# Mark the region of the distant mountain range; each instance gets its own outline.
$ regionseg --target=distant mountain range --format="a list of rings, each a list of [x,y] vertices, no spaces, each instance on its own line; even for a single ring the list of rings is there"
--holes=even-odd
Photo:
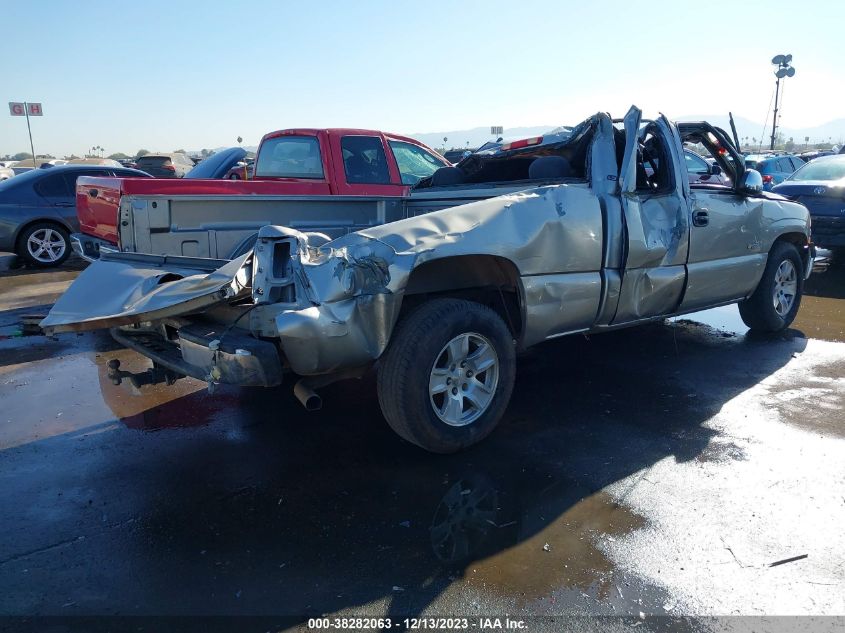
[[[809,143],[830,142],[841,145],[845,139],[845,118],[840,118],[821,125],[804,128],[793,128],[780,125],[777,132],[787,140],[791,138],[799,146],[805,144],[805,138],[809,136]],[[744,137],[748,137],[748,143],[754,138],[761,139],[769,139],[772,131],[772,122],[770,118],[764,127],[762,122],[755,122],[735,115],[734,120],[741,143],[745,143]],[[730,123],[727,115],[697,115],[678,117],[679,121],[705,120],[730,132]]]
[[[472,129],[406,134],[433,148],[442,148],[477,147],[486,142],[495,139],[490,133],[490,127],[477,127]],[[805,137],[809,137],[809,143],[830,142],[841,145],[845,139],[845,117],[821,125],[807,128],[780,127],[778,131],[786,139],[792,138],[799,146],[805,143]],[[771,131],[771,119],[766,123],[765,128],[762,122],[755,122],[739,116],[734,117],[738,135],[742,144],[751,143],[754,137],[758,143],[770,137]],[[571,121],[547,125],[505,128],[502,136],[507,140],[523,139],[541,135],[563,125],[573,125],[579,121]],[[731,133],[728,115],[689,115],[676,118],[680,121],[691,121],[704,120]],[[257,152],[257,146],[242,146],[246,151]],[[189,154],[199,154],[201,150],[191,150]],[[216,152],[226,148],[219,147],[212,150]],[[449,140],[444,143],[444,137]]]
[[[490,127],[478,127],[473,129],[423,133],[411,133],[410,136],[432,147],[444,147],[444,137],[448,139],[445,144],[445,148],[477,147],[485,142],[496,139],[490,134]],[[806,128],[779,127],[778,132],[786,139],[792,138],[796,144],[803,145],[805,137],[809,137],[809,143],[830,142],[841,145],[845,138],[845,117],[818,126]],[[769,139],[771,132],[771,119],[766,123],[765,128],[762,122],[755,122],[736,115],[734,119],[741,143],[751,142],[754,137],[758,143],[763,139]],[[505,128],[503,136],[507,141],[541,135],[561,125],[572,125],[579,122],[572,121],[540,126]],[[731,133],[728,115],[690,115],[676,118],[680,121],[689,121],[704,120]]]

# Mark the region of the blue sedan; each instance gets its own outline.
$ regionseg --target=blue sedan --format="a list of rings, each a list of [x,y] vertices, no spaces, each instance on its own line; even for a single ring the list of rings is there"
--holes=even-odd
[[[805,165],[805,161],[795,155],[767,155],[750,155],[745,157],[745,165],[747,169],[754,169],[762,174],[763,180],[763,184],[764,190],[769,191],[775,186],[781,183],[796,171]]]
[[[795,200],[806,206],[810,212],[812,223],[812,237],[815,244],[823,248],[839,250],[845,248],[845,155],[832,155],[818,158],[806,164],[780,184],[771,190]]]
[[[151,177],[144,172],[134,169],[93,165],[66,165],[42,169],[34,169],[4,181],[0,182],[0,251],[15,252],[29,265],[35,267],[45,267],[58,266],[66,260],[70,252],[69,234],[79,230],[76,212],[75,185],[79,176]]]

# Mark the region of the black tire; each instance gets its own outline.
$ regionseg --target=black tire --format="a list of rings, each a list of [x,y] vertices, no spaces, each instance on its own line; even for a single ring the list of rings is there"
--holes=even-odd
[[[753,331],[766,332],[778,332],[788,327],[793,321],[799,309],[803,292],[804,283],[802,258],[794,245],[784,242],[776,242],[769,254],[763,275],[755,291],[750,298],[739,303],[739,312],[744,323]],[[790,308],[783,314],[779,314],[774,305],[774,297],[776,290],[776,276],[779,268],[787,261],[791,263],[794,268],[797,288]]]
[[[424,303],[397,324],[379,367],[377,387],[380,406],[389,425],[398,435],[426,450],[437,453],[453,453],[479,442],[492,432],[502,417],[510,399],[514,383],[516,362],[514,340],[506,325],[495,311],[478,303],[459,299],[441,298]],[[435,401],[441,394],[430,396],[429,381],[436,364],[444,358],[446,344],[463,335],[472,335],[469,342],[486,339],[494,351],[498,366],[495,388],[489,385],[492,396],[484,408],[475,407],[477,417],[461,426],[448,425],[435,411]],[[492,379],[492,375],[480,370],[474,378],[481,383]],[[459,391],[451,391],[459,397],[461,411],[470,397]],[[471,383],[471,372],[467,378],[455,379],[455,386],[462,380]],[[468,346],[469,358],[473,357],[473,348]],[[449,395],[444,393],[443,407]]]
[[[25,228],[18,237],[17,246],[17,253],[30,267],[44,268],[60,266],[69,256],[71,252],[70,240],[68,231],[59,224],[51,222],[37,222]],[[38,259],[29,251],[28,244],[30,237],[42,231],[53,231],[49,236],[60,238],[50,241],[56,243],[63,242],[63,250],[60,255],[55,260],[49,261],[45,259]]]
[[[229,176],[230,181],[231,180],[239,180],[241,179],[239,175],[236,173],[234,173]]]

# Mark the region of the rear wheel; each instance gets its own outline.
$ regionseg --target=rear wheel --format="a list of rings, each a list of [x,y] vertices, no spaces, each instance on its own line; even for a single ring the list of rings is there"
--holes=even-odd
[[[30,265],[37,267],[49,267],[61,265],[70,254],[69,234],[64,228],[57,224],[49,222],[40,222],[27,227],[21,234],[18,240],[18,254]]]
[[[435,299],[422,305],[398,324],[379,368],[378,379],[379,402],[389,425],[403,438],[429,451],[440,453],[452,453],[481,441],[495,428],[504,413],[511,395],[515,374],[515,350],[511,334],[499,315],[489,308],[478,303],[457,299]]]
[[[769,254],[765,270],[756,290],[750,298],[739,303],[740,314],[745,324],[754,331],[775,332],[783,330],[793,322],[800,306],[803,290],[803,267],[801,258],[795,246],[784,241],[775,244]]]

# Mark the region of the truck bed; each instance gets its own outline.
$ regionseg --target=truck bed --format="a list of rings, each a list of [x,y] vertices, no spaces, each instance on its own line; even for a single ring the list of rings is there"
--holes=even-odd
[[[304,232],[322,233],[333,239],[352,232],[413,216],[511,193],[542,184],[535,181],[521,181],[496,185],[492,184],[434,188],[412,193],[410,197],[289,195],[231,195],[209,194],[147,195],[138,193],[123,196],[120,205],[120,243],[123,251],[229,259],[239,256],[252,247],[260,227],[268,225],[282,225]]]
[[[328,193],[325,183],[290,182],[271,180],[171,179],[95,177],[85,177],[79,181],[77,189],[77,212],[81,232],[116,244],[118,237],[116,226],[115,210],[122,196],[153,195],[166,197],[187,195],[204,196],[262,196],[287,194],[300,195],[320,195]]]

